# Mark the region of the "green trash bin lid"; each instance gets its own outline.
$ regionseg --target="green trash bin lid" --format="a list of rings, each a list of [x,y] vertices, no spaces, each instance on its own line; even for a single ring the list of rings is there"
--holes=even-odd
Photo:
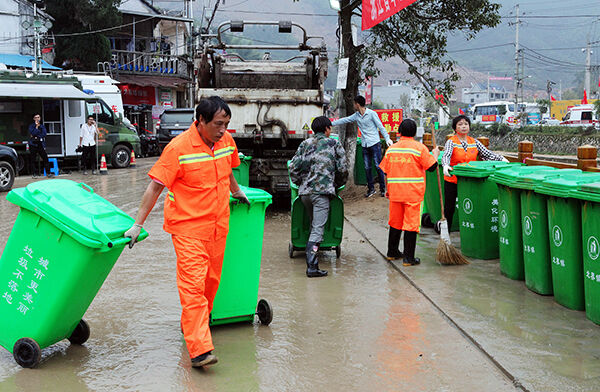
[[[29,210],[39,215],[50,222],[82,244],[92,248],[110,248],[118,244],[124,244],[130,240],[122,236],[136,221],[110,202],[95,193],[92,188],[85,184],[63,179],[49,180],[32,183],[23,188],[13,189],[7,196],[7,200],[21,207]],[[148,235],[144,230],[139,240],[143,240]]]
[[[239,152],[238,155],[240,160],[243,161],[250,161],[252,158],[252,156],[247,156],[245,155],[241,152]]]
[[[582,173],[582,171],[578,169],[559,169],[548,167],[547,170],[535,171],[530,173],[526,173],[522,174],[517,182],[512,186],[520,189],[531,190],[540,185],[546,179],[558,177],[566,175],[570,175]]]
[[[262,189],[252,188],[240,185],[240,189],[244,192],[251,204],[254,203],[263,202],[267,204],[267,205],[271,204],[272,200],[272,195]],[[238,200],[230,196],[230,204],[238,202],[236,201]]]
[[[473,162],[463,163],[455,165],[451,173],[458,176],[477,178],[483,178],[488,177],[496,172],[496,170],[513,166],[522,166],[522,163],[513,163],[501,161],[471,161]]]
[[[578,190],[581,184],[600,182],[600,173],[594,173],[582,172],[577,174],[570,174],[547,178],[541,182],[541,184],[534,188],[535,192],[548,195],[562,197],[566,198],[570,197],[573,192]]]
[[[600,180],[599,182],[580,184],[579,185],[577,190],[572,192],[572,197],[584,200],[592,201],[596,202],[600,202]]]
[[[490,179],[498,184],[517,188],[522,176],[533,173],[542,172],[553,172],[559,169],[547,166],[513,166],[511,167],[496,171],[495,173],[490,176]]]

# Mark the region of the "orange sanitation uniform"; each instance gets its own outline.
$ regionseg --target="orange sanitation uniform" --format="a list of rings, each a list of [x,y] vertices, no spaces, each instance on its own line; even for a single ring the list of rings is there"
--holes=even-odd
[[[425,170],[431,167],[437,160],[430,154],[426,146],[410,137],[401,136],[400,140],[388,148],[379,167],[386,173],[390,207],[389,225],[395,229],[413,232],[419,232],[420,224],[420,208],[425,192]]]
[[[469,162],[477,160],[478,155],[478,151],[476,143],[474,138],[467,136],[467,151],[464,150],[458,137],[459,136],[454,135],[451,139],[453,143],[453,149],[450,164],[451,168],[458,164],[463,163]],[[450,177],[444,176],[445,181],[451,182],[455,184],[457,183],[457,177],[454,175]]]
[[[240,165],[236,143],[228,132],[211,149],[202,140],[194,123],[189,129],[171,141],[148,174],[154,180],[166,186],[168,190],[164,208],[164,230],[171,234],[177,258],[177,281],[182,309],[181,323],[188,350],[192,358],[214,349],[209,326],[209,316],[219,284],[229,224],[230,175],[233,168]]]

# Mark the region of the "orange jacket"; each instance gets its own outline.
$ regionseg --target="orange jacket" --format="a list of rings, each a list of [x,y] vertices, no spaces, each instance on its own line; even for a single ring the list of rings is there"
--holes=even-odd
[[[384,157],[379,167],[386,173],[388,188],[389,200],[393,202],[420,202],[423,200],[425,191],[425,170],[431,167],[436,161],[434,157],[430,154],[426,146],[416,141],[411,137],[401,137],[398,141],[388,148]]]
[[[239,166],[240,162],[235,142],[228,132],[211,149],[202,140],[195,125],[193,123],[190,128],[170,142],[148,174],[152,178],[166,186],[169,190],[164,207],[164,230],[172,234],[203,239],[219,238],[227,235],[229,218],[230,176],[233,167]]]
[[[464,150],[460,141],[457,135],[455,135],[450,139],[453,143],[453,149],[450,164],[451,168],[457,164],[469,162],[477,160],[478,155],[478,151],[477,146],[475,140],[471,137],[467,136],[467,151]],[[444,176],[445,181],[451,182],[457,184],[457,176],[452,176],[450,177]]]

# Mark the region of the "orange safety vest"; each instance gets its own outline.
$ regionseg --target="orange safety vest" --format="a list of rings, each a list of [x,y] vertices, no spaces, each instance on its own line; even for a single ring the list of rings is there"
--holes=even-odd
[[[416,141],[411,137],[406,137],[402,136],[400,140],[388,148],[382,161],[380,167],[387,175],[388,192],[390,201],[395,202],[413,203],[423,201],[425,190],[425,170],[432,166],[436,161],[430,153],[425,145]]]
[[[195,125],[193,123],[189,129],[171,141],[164,149],[159,159],[147,174],[168,188],[164,211],[164,230],[171,234],[192,237],[205,240],[227,236],[229,222],[230,176],[233,167],[239,166],[240,162],[236,145],[231,135],[227,132],[211,149],[202,140]]]
[[[457,135],[455,135],[449,139],[453,142],[453,149],[450,164],[451,168],[458,164],[463,163],[469,162],[477,160],[478,155],[478,151],[477,146],[475,140],[471,137],[467,136],[467,150],[465,151]],[[445,181],[451,182],[457,184],[457,177],[453,175],[450,177],[444,176]]]

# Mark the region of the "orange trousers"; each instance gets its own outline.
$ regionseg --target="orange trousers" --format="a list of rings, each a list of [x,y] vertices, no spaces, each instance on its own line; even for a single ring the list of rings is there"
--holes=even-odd
[[[389,225],[395,229],[399,230],[415,232],[419,232],[421,220],[421,202],[414,202],[410,203],[400,202],[394,202],[390,201],[389,210]]]
[[[192,358],[214,349],[209,324],[209,316],[213,306],[213,302],[219,285],[226,242],[226,236],[210,240],[200,240],[195,238],[177,235],[171,235],[177,258],[177,282],[182,310],[181,325],[188,350],[191,358]]]

